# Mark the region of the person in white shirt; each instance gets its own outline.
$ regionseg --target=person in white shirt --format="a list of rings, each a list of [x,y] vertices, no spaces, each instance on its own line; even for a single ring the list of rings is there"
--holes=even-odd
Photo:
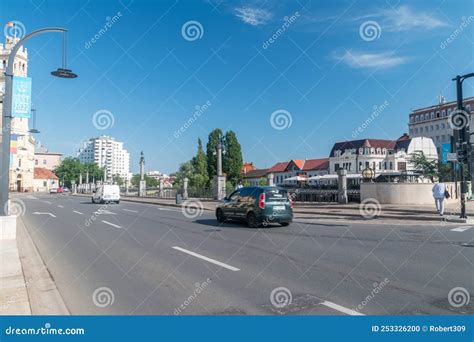
[[[433,195],[433,196],[435,200],[436,208],[440,216],[443,216],[444,212],[444,202],[446,190],[446,185],[442,182],[438,182],[433,185],[432,191]]]

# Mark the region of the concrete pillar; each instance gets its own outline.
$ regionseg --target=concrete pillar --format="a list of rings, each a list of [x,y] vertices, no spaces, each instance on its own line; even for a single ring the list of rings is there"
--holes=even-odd
[[[223,200],[226,195],[226,176],[215,176],[214,179],[213,184],[213,188],[214,198],[217,200]]]
[[[273,173],[269,173],[267,176],[267,180],[268,186],[272,186],[276,185],[274,183],[274,175]]]
[[[189,180],[188,178],[184,178],[183,183],[182,193],[182,197],[184,200],[188,199],[188,186]]]
[[[347,170],[343,169],[339,169],[337,173],[338,175],[338,202],[341,204],[347,204],[348,202],[347,189]]]
[[[142,150],[139,163],[140,167],[140,178],[138,195],[141,197],[147,196],[146,195],[146,188],[145,173],[144,169],[145,161],[144,155]]]
[[[159,184],[159,197],[162,198],[164,197],[164,180],[162,179],[160,179]]]

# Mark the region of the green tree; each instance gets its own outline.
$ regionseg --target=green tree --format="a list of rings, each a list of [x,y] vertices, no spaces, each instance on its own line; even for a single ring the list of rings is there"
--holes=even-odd
[[[60,164],[53,171],[62,183],[63,179],[64,181],[63,186],[71,187],[72,180],[78,183],[79,179],[79,173],[83,170],[83,166],[77,158],[67,157],[62,160]]]
[[[210,179],[217,175],[217,157],[216,152],[219,139],[222,135],[222,129],[215,129],[209,134],[206,148],[207,162],[207,168],[209,180]]]
[[[119,186],[123,186],[125,182],[124,183],[124,179],[118,174],[114,174],[112,178],[113,178],[113,183],[119,185]]]
[[[225,152],[223,159],[223,170],[226,174],[228,180],[232,182],[235,186],[239,181],[241,177],[241,173],[243,162],[241,146],[234,131],[229,130],[225,136]]]
[[[86,164],[82,164],[82,168],[83,180],[85,183],[85,178],[84,178],[86,175],[88,171],[89,173],[89,180],[91,183],[94,179],[96,181],[100,180],[104,181],[104,168],[100,168],[96,163],[84,163]]]
[[[428,160],[424,153],[421,151],[417,151],[412,153],[408,159],[408,160],[412,165],[414,170],[420,172],[424,176],[429,178],[433,182],[440,177],[438,170],[438,164],[437,160]]]
[[[198,139],[198,148],[196,156],[191,161],[193,169],[193,174],[189,176],[190,180],[191,186],[202,187],[200,188],[206,187],[209,181],[207,166],[207,157],[203,150],[202,143],[201,139]]]
[[[266,178],[263,177],[259,179],[259,185],[262,186],[267,186],[268,184],[268,182]]]
[[[144,180],[146,181],[146,185],[148,188],[157,187],[159,184],[158,180],[155,179],[146,175],[145,174]],[[132,186],[137,187],[138,187],[140,180],[141,179],[140,174],[134,174],[131,179],[130,182]]]

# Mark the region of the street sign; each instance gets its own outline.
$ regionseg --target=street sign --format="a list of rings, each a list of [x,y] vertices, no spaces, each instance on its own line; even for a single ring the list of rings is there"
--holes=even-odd
[[[441,155],[441,163],[443,164],[447,164],[448,160],[446,155],[452,152],[451,148],[451,144],[449,143],[445,143],[443,144],[442,144],[440,149]]]
[[[457,153],[447,153],[446,156],[446,160],[449,161],[454,162],[458,161],[458,157]]]

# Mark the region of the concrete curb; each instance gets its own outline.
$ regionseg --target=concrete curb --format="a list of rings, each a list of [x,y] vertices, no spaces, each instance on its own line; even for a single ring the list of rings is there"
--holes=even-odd
[[[17,238],[19,253],[24,274],[25,281],[31,309],[31,314],[36,315],[69,315],[70,313],[52,277],[20,216],[17,222]]]

